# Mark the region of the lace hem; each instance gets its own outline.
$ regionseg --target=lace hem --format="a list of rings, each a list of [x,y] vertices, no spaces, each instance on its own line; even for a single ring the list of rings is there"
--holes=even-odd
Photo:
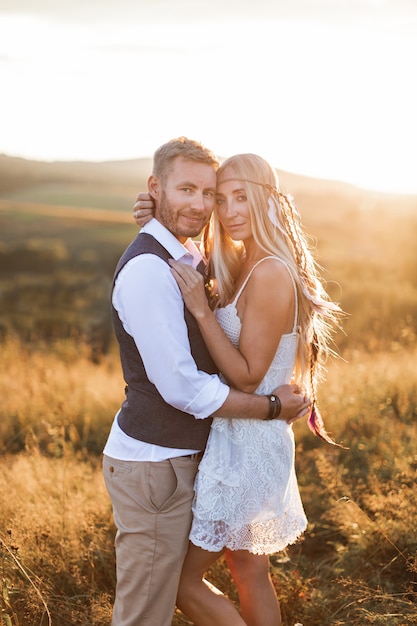
[[[195,545],[211,552],[218,552],[225,548],[232,550],[246,550],[254,554],[274,554],[283,550],[289,545],[294,544],[307,528],[307,520],[305,516],[291,517],[285,514],[282,519],[276,519],[265,522],[247,525],[239,529],[232,529],[223,521],[210,522],[199,519],[194,519],[190,537],[190,541]]]

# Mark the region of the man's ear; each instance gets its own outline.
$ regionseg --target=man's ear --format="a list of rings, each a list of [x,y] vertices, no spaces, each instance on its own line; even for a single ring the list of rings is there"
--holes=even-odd
[[[161,191],[161,185],[160,180],[157,176],[151,175],[148,180],[148,191],[150,196],[155,200],[159,198]]]

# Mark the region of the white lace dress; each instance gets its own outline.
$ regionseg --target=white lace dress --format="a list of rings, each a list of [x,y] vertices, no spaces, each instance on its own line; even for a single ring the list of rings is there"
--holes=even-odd
[[[214,418],[206,449],[196,478],[193,508],[193,521],[190,537],[192,543],[209,551],[219,551],[226,547],[232,550],[244,549],[256,554],[271,554],[281,551],[288,545],[295,542],[308,525],[300,497],[294,465],[295,447],[292,427],[282,420],[262,421],[258,420]],[[296,298],[296,308],[293,332],[283,335],[272,363],[256,393],[269,394],[279,385],[290,382],[294,367],[298,337],[297,328],[298,311],[296,289],[293,281]],[[216,316],[229,340],[238,348],[241,325],[236,308],[237,302],[257,263],[252,269],[232,303],[223,308],[217,310]]]

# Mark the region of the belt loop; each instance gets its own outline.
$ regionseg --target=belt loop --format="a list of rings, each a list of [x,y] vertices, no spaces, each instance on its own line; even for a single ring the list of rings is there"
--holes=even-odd
[[[203,456],[203,451],[201,451],[187,455],[185,455],[182,457],[180,458],[186,458],[192,460],[201,460]]]

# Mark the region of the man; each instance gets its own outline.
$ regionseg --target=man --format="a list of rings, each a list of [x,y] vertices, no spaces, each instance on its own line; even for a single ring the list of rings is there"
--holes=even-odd
[[[114,326],[119,345],[126,386],[126,398],[114,422],[104,453],[103,468],[106,485],[112,501],[117,534],[116,541],[117,586],[112,626],[169,626],[172,620],[179,577],[188,542],[194,479],[210,427],[212,416],[267,419],[276,417],[282,404],[280,418],[285,419],[305,414],[309,403],[290,385],[282,387],[271,396],[258,396],[235,391],[221,382],[194,319],[186,309],[168,263],[170,258],[198,266],[203,259],[191,238],[199,234],[211,215],[214,205],[218,161],[210,151],[195,141],[180,137],[160,147],[154,155],[153,172],[148,181],[148,191],[155,204],[155,218],[145,226],[124,253],[117,266],[112,297]]]

